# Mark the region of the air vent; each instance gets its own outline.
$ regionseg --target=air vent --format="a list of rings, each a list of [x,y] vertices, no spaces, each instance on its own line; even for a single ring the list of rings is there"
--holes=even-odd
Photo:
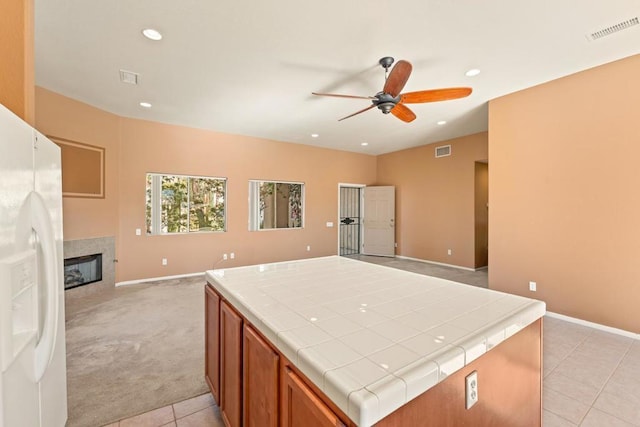
[[[587,39],[591,40],[591,41],[599,39],[629,28],[639,24],[639,18],[635,17],[606,28],[600,30],[587,35]]]
[[[137,85],[139,81],[139,74],[133,72],[120,69],[120,81],[124,83]]]
[[[450,156],[451,154],[451,145],[447,145],[445,146],[436,147],[435,150],[435,157],[437,158],[441,157]]]

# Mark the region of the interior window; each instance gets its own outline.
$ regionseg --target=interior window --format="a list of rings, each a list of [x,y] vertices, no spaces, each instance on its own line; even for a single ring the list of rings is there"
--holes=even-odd
[[[226,222],[225,202],[226,196],[226,178],[219,178],[149,173],[146,177],[146,223],[147,233],[152,235],[201,232],[226,231]]]
[[[304,183],[292,182],[260,181],[249,181],[249,187],[250,201],[249,205],[250,209],[249,218],[250,218],[249,229],[253,231],[259,230],[303,228],[304,187]]]

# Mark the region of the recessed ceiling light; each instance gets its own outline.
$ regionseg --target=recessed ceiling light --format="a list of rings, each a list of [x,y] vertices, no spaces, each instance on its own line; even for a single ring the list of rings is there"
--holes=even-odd
[[[147,102],[140,102],[139,105],[145,108],[151,108],[152,106],[152,104]]]
[[[438,121],[437,124],[438,125],[444,125],[448,122],[444,120],[440,120],[442,121]]]
[[[318,138],[319,136],[319,134],[315,133],[311,134],[311,137],[314,138]]]
[[[369,145],[368,142],[363,142],[362,141],[361,146],[368,146]]]
[[[468,70],[465,74],[466,76],[471,77],[478,76],[476,75],[480,74],[480,70],[476,68]]]
[[[142,30],[142,34],[146,37],[151,40],[158,41],[162,39],[162,34],[158,31],[154,29],[149,28]]]

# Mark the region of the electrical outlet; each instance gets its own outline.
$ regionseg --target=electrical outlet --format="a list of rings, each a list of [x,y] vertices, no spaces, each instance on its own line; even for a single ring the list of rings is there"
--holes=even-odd
[[[394,242],[394,247],[397,248],[398,246],[397,241],[395,244]]]
[[[137,236],[141,236],[141,230],[140,228],[136,228],[135,231],[135,235]]]
[[[223,260],[227,260],[228,259],[228,255],[226,254],[227,253],[223,254]]]
[[[529,290],[535,292],[537,289],[537,283],[533,281],[530,281],[529,284]]]
[[[465,379],[466,385],[465,389],[466,391],[466,409],[470,409],[474,404],[478,402],[478,382],[477,371],[474,371],[468,375]]]
[[[308,245],[306,248],[307,251],[310,251],[311,250],[311,246]]]
[[[230,253],[230,259],[234,259],[235,257],[235,253],[231,252],[233,253]]]
[[[448,249],[447,252],[448,255],[452,255],[452,249]]]
[[[162,265],[165,266],[167,265],[167,258],[162,258]]]

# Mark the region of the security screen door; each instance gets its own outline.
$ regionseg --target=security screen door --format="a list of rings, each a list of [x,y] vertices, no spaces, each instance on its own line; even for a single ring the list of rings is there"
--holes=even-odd
[[[348,255],[360,254],[361,250],[361,223],[360,219],[361,215],[361,187],[352,187],[340,186],[340,210],[339,215],[340,219],[339,232],[339,252],[341,256]]]

